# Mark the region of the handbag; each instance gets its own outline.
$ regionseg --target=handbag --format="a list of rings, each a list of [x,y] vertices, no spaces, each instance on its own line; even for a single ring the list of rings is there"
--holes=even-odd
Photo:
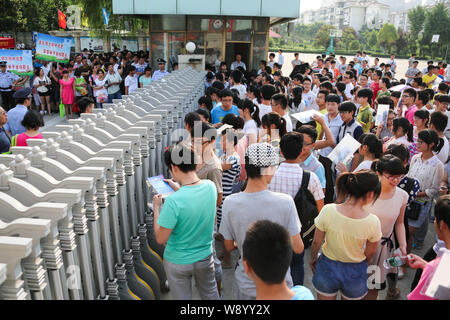
[[[63,103],[61,102],[60,101],[59,108],[60,117],[63,118],[65,117],[65,107]]]
[[[411,220],[417,220],[419,217],[422,209],[427,203],[427,201],[415,200],[410,203],[410,210],[407,211],[407,218]]]

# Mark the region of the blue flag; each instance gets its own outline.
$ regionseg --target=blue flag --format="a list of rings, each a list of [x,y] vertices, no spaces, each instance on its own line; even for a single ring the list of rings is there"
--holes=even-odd
[[[106,8],[102,8],[102,12],[104,23],[104,25],[108,26],[109,22],[110,13]]]

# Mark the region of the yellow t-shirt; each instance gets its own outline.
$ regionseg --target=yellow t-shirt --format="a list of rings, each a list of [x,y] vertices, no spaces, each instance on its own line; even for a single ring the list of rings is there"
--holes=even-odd
[[[318,140],[319,140],[322,130],[322,128],[320,124],[316,121],[316,129],[318,134],[317,139]],[[325,108],[321,110],[319,110],[319,114],[320,113],[324,115],[327,113],[327,109]]]
[[[355,219],[347,217],[337,211],[336,204],[329,204],[324,206],[320,213],[315,220],[315,226],[321,231],[326,233],[325,238],[325,242],[322,248],[323,254],[329,259],[346,263],[358,263],[363,261],[367,258],[364,253],[366,242],[377,242],[382,238],[381,225],[378,217],[373,214],[369,214],[365,219]]]
[[[437,76],[438,75],[434,74],[431,76],[428,75],[428,74],[424,74],[426,75],[423,75],[422,80],[424,84],[425,82],[425,84],[430,81],[432,81],[428,86],[428,88],[432,88],[433,84],[433,82],[437,77]]]

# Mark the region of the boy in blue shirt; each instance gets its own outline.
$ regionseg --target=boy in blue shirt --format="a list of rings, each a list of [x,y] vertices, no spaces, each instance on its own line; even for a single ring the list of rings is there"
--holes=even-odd
[[[220,91],[220,99],[221,103],[218,104],[211,112],[211,116],[212,124],[217,128],[222,125],[222,120],[228,113],[233,113],[237,116],[239,116],[238,106],[233,105],[233,93],[228,89],[224,89]]]
[[[278,224],[268,220],[260,220],[249,226],[243,245],[243,261],[246,274],[254,281],[256,288],[256,300],[314,300],[314,297],[310,290],[303,286],[288,287],[285,278],[292,256],[292,252],[291,238],[288,232],[285,228]]]

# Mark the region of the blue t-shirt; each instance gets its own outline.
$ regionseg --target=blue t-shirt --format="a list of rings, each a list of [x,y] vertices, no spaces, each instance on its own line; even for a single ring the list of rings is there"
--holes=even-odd
[[[164,204],[159,218],[157,222],[160,226],[172,230],[164,252],[164,259],[172,263],[185,265],[194,263],[206,258],[213,253],[212,243],[216,211],[217,193],[214,183],[208,180],[202,180],[201,184],[194,186],[186,186],[181,188],[176,192],[167,197]]]
[[[315,300],[313,295],[309,289],[303,286],[297,285],[299,286],[294,286],[294,287],[290,289],[295,292],[295,296],[290,300]]]
[[[226,110],[222,109],[222,105],[221,104],[217,106],[211,111],[211,114],[212,124],[220,123],[227,114],[232,113],[239,117],[239,113],[238,108],[237,106],[233,105],[229,111],[224,111]]]

